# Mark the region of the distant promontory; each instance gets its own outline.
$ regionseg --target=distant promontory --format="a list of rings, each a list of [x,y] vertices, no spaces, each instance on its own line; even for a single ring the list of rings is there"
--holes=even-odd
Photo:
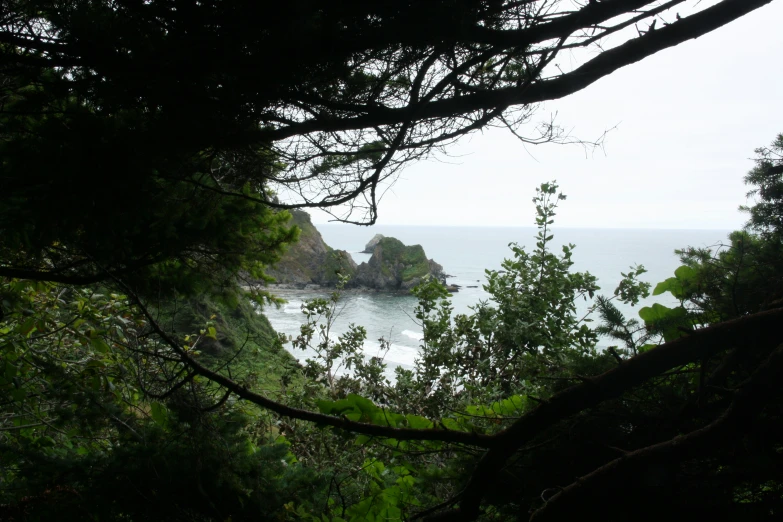
[[[275,278],[277,284],[299,287],[305,287],[309,285],[334,286],[338,280],[338,273],[350,276],[347,288],[362,288],[381,291],[408,291],[426,278],[433,277],[445,283],[445,274],[442,266],[426,256],[424,249],[421,245],[406,246],[398,239],[377,234],[366,246],[364,252],[372,254],[370,260],[357,265],[348,252],[333,249],[326,244],[321,235],[312,223],[308,213],[294,209],[292,222],[301,229],[299,241],[291,245],[285,255],[277,264],[267,270],[268,274]]]
[[[299,239],[296,243],[292,243],[279,262],[266,270],[267,274],[275,278],[277,283],[298,286],[314,285],[333,286],[338,282],[338,272],[353,276],[357,270],[357,266],[348,252],[333,249],[325,243],[320,233],[313,225],[309,214],[300,210],[293,210],[291,222],[301,230]]]

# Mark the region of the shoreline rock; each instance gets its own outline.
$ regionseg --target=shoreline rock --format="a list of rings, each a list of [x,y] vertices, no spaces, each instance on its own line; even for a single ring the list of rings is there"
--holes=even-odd
[[[279,262],[268,268],[267,273],[277,280],[270,287],[281,289],[333,288],[339,281],[341,274],[350,277],[345,287],[396,293],[407,293],[426,278],[433,277],[446,285],[446,276],[442,266],[432,259],[428,259],[421,245],[405,245],[398,239],[377,234],[366,244],[365,253],[371,248],[370,260],[357,265],[348,252],[333,249],[325,243],[306,212],[294,209],[292,223],[301,229],[299,241],[292,244]],[[453,285],[449,287],[457,291],[458,287]]]
[[[390,237],[382,237],[373,248],[372,256],[368,262],[359,264],[355,281],[360,286],[390,290],[410,290],[428,277],[434,277],[445,284],[445,277],[442,266],[431,259],[428,259],[421,245],[413,245],[407,246],[397,239]]]
[[[374,250],[376,245],[385,237],[381,234],[376,234],[365,246],[364,250],[361,251],[361,253],[372,254]]]

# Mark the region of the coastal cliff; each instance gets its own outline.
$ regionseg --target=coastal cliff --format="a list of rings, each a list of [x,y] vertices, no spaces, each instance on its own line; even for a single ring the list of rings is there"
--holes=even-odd
[[[277,283],[301,286],[310,284],[332,286],[338,282],[338,273],[354,276],[357,266],[348,252],[338,250],[334,250],[325,243],[320,233],[314,226],[308,213],[300,210],[293,210],[291,222],[301,230],[299,240],[295,243],[291,244],[281,260],[273,266],[267,269],[267,274],[275,278]]]

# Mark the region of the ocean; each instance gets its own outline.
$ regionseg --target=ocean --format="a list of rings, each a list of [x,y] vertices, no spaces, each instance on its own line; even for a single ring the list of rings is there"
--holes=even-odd
[[[384,226],[362,227],[339,224],[316,225],[326,243],[333,248],[348,251],[357,263],[368,260],[371,255],[359,253],[376,233],[397,238],[407,245],[421,244],[428,257],[441,264],[450,276],[448,283],[462,286],[451,298],[454,313],[468,313],[471,306],[490,297],[481,287],[486,279],[484,269],[499,269],[503,259],[510,257],[509,243],[516,242],[530,251],[535,245],[536,228],[532,227],[470,227]],[[598,278],[600,294],[611,295],[621,278],[621,272],[627,272],[631,265],[641,264],[649,271],[640,278],[654,285],[671,276],[680,263],[673,250],[689,246],[704,247],[725,242],[729,231],[709,230],[601,229],[553,227],[553,245],[559,252],[561,245],[575,244],[573,270],[588,271]],[[390,377],[395,366],[412,367],[423,333],[412,314],[417,300],[411,296],[373,292],[346,291],[341,300],[339,316],[333,327],[334,336],[344,333],[350,324],[365,326],[368,338],[363,349],[369,355],[378,355],[380,346],[378,339],[383,338],[391,342],[391,348],[385,356]],[[304,300],[328,295],[328,290],[276,290],[276,294],[288,301],[279,309],[267,305],[263,312],[277,331],[295,337],[305,319],[300,308]],[[626,316],[637,317],[638,309],[654,302],[671,305],[675,303],[669,294],[650,297],[635,307],[619,306]],[[289,342],[286,347],[300,362],[313,355],[311,351],[293,350]],[[586,311],[590,303],[581,303],[580,312]]]

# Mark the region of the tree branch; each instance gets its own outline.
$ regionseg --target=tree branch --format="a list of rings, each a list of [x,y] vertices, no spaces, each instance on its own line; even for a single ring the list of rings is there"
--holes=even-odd
[[[783,373],[783,344],[780,344],[740,388],[735,399],[720,417],[705,427],[660,443],[630,452],[600,467],[563,488],[531,515],[530,521],[543,522],[567,519],[566,512],[572,514],[579,511],[579,505],[595,492],[613,490],[626,478],[643,471],[652,462],[663,458],[680,460],[712,450],[712,443],[725,441],[741,434],[752,422],[753,418],[763,407],[768,397],[779,393],[779,388],[776,384]]]
[[[229,378],[209,369],[197,361],[181,347],[179,343],[162,328],[136,294],[129,288],[120,282],[126,292],[148,321],[152,330],[174,351],[181,357],[183,363],[189,366],[196,373],[222,386],[232,393],[243,399],[263,407],[280,415],[331,426],[356,433],[401,440],[428,440],[458,443],[487,448],[492,437],[480,434],[446,430],[398,428],[355,422],[346,419],[291,407],[272,400],[252,391]]]
[[[430,520],[468,521],[477,517],[482,499],[509,457],[532,438],[562,420],[611,398],[617,397],[626,391],[670,369],[698,360],[707,352],[710,356],[741,344],[756,346],[758,350],[770,349],[780,343],[783,337],[779,325],[783,319],[783,309],[776,309],[714,325],[667,343],[626,360],[611,370],[556,394],[494,437],[491,447],[477,465],[461,496],[460,508],[443,513]]]
[[[575,70],[552,79],[535,82],[522,89],[511,87],[433,101],[417,113],[417,120],[448,117],[473,111],[486,110],[501,106],[523,105],[558,99],[579,91],[620,68],[634,63],[665,49],[704,35],[742,16],[771,2],[773,0],[724,0],[719,3],[698,13],[681,19],[676,22],[642,35],[612,49],[605,51]],[[280,141],[294,136],[318,132],[338,132],[399,123],[409,115],[409,108],[387,108],[375,107],[372,113],[350,118],[323,118],[316,120],[307,120],[277,129],[259,131],[258,138],[263,141]],[[624,3],[618,0],[611,4]]]

